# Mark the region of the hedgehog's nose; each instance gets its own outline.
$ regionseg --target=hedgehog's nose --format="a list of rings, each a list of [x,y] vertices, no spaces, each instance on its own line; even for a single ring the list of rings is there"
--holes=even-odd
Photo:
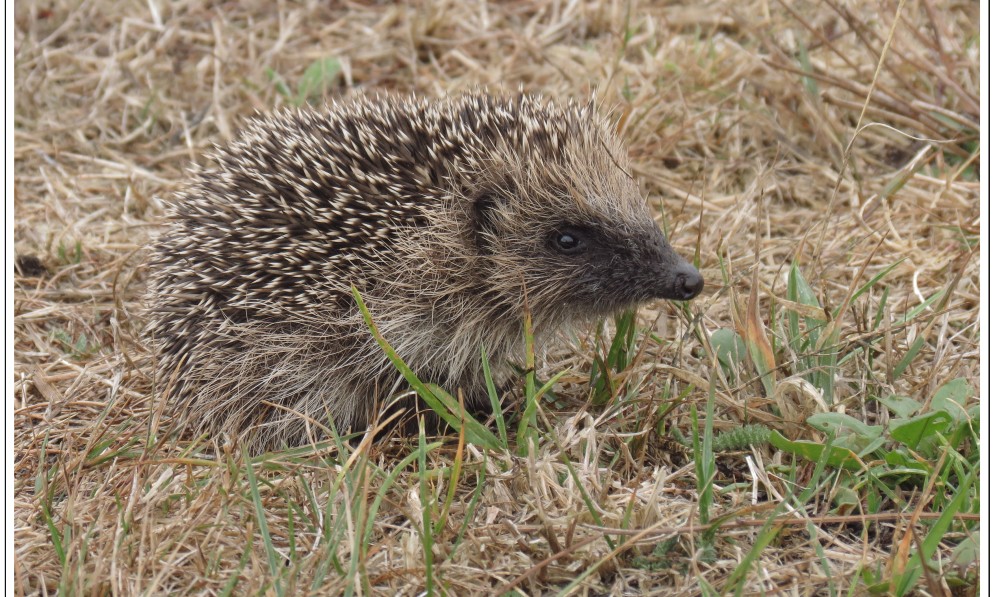
[[[677,300],[689,300],[697,296],[702,290],[704,285],[704,281],[702,276],[695,267],[686,263],[678,267],[675,273],[674,280],[674,290]]]

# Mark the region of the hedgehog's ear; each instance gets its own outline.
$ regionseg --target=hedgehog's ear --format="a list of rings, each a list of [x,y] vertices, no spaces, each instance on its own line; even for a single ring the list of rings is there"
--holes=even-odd
[[[472,213],[474,241],[481,253],[490,253],[490,245],[497,236],[498,230],[498,212],[504,203],[502,195],[486,190],[477,195],[473,202],[473,215]]]

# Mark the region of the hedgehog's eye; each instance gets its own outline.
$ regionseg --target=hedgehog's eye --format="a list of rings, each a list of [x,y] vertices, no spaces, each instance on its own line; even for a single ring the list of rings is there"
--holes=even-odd
[[[552,237],[552,243],[554,248],[561,253],[567,255],[573,255],[582,252],[586,247],[586,242],[582,232],[574,228],[568,227],[564,227],[553,232]]]

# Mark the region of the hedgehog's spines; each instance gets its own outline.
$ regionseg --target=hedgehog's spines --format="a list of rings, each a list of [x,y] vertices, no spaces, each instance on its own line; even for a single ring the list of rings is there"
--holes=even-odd
[[[483,345],[499,378],[511,373],[506,363],[518,354],[526,292],[539,335],[545,338],[563,324],[601,315],[652,297],[680,298],[675,274],[683,265],[657,230],[625,166],[628,160],[609,123],[599,116],[592,103],[558,106],[531,94],[497,97],[476,93],[440,100],[391,95],[335,100],[322,110],[288,108],[252,117],[235,140],[210,152],[214,167],[198,167],[169,213],[169,224],[158,241],[152,258],[150,331],[159,354],[159,371],[182,370],[173,401],[200,429],[243,433],[259,448],[307,441],[318,422],[334,421],[340,432],[364,428],[402,380],[363,324],[349,292],[351,283],[361,290],[379,328],[398,353],[426,380],[467,391],[470,402],[484,400],[478,354]],[[591,249],[580,260],[555,249],[558,230],[585,235]]]

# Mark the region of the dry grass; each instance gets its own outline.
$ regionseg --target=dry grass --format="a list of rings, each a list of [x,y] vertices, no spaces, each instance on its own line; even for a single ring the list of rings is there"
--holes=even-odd
[[[823,439],[804,419],[821,408],[784,326],[791,311],[813,316],[839,308],[836,368],[831,408],[871,424],[886,424],[890,414],[874,399],[896,393],[924,404],[952,379],[966,378],[975,395],[979,378],[978,6],[955,0],[905,2],[893,33],[896,3],[780,2],[761,0],[662,7],[647,3],[538,0],[488,4],[433,0],[402,6],[248,3],[60,1],[18,3],[16,13],[16,356],[15,371],[15,592],[77,594],[419,593],[429,583],[445,594],[575,591],[586,594],[704,594],[737,585],[750,594],[866,593],[873,577],[897,578],[939,514],[945,494],[929,479],[894,486],[869,518],[868,487],[857,486],[855,508],[838,500],[845,476],[767,446],[723,453],[710,484],[695,481],[703,451],[686,449],[657,431],[691,433],[693,415],[704,418],[712,394],[716,431],[758,421],[794,439]],[[206,148],[231,136],[247,115],[301,99],[300,80],[308,67],[325,56],[339,59],[342,71],[314,99],[367,89],[392,89],[435,95],[473,88],[538,91],[555,98],[595,96],[618,119],[648,197],[664,206],[666,226],[678,251],[698,256],[709,285],[687,312],[667,303],[641,314],[657,336],[639,335],[640,352],[619,374],[633,394],[605,409],[587,402],[594,336],[563,344],[543,361],[545,375],[568,369],[557,390],[564,407],[541,413],[551,430],[526,456],[465,446],[452,439],[396,472],[415,442],[275,456],[249,461],[221,445],[167,437],[168,421],[158,419],[141,331],[144,246],[166,199]],[[728,377],[718,376],[707,337],[719,329],[735,329],[778,368],[766,388],[747,360]],[[920,576],[916,590],[929,594],[977,577],[977,562],[951,563],[951,552],[977,518],[955,521],[934,552],[945,568]],[[784,302],[791,261],[798,263],[823,310]],[[758,554],[749,553],[773,513],[785,524]],[[818,491],[789,513],[775,508],[814,480]],[[856,288],[894,264],[894,269],[853,301]],[[715,501],[703,519],[700,500]]]

